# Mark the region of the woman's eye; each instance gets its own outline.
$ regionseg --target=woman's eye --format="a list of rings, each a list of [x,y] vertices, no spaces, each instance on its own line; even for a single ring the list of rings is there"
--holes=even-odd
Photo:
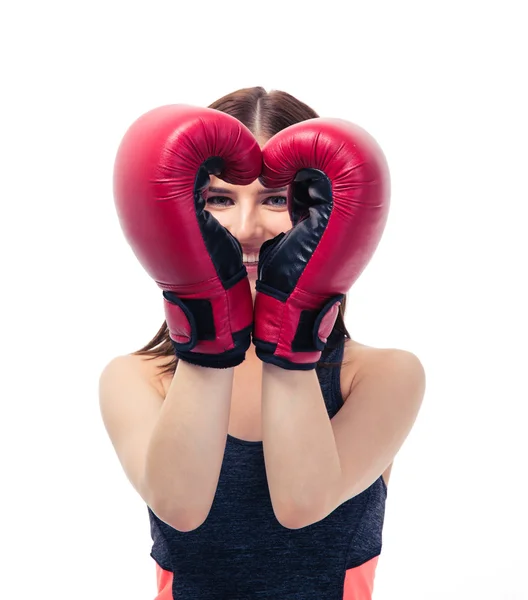
[[[222,196],[212,196],[206,199],[206,203],[212,206],[221,208],[226,207],[233,203],[233,201],[231,198]],[[287,198],[284,196],[271,196],[266,198],[264,202],[269,205],[273,207],[283,208],[287,206]]]
[[[227,205],[228,204],[225,203],[233,201],[231,199],[227,197],[217,196],[213,196],[209,198],[207,198],[206,203],[211,205],[223,207]]]
[[[277,207],[286,207],[287,205],[287,198],[284,196],[272,196],[267,198],[267,201],[270,201],[271,205]]]

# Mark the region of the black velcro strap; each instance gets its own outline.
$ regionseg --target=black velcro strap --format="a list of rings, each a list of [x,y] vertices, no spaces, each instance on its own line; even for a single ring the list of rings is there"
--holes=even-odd
[[[192,337],[194,340],[192,347],[199,341],[210,341],[216,339],[216,334],[212,306],[210,301],[206,299],[182,299],[172,292],[168,291],[163,291],[163,296],[170,302],[180,307],[185,314],[191,326]]]
[[[292,351],[297,352],[310,352],[318,349],[314,346],[313,333],[315,323],[319,313],[319,310],[303,310],[300,315],[298,326],[294,337],[292,341]]]
[[[322,342],[318,335],[322,320],[337,302],[341,302],[345,296],[341,294],[330,298],[321,309],[301,311],[298,326],[292,342],[292,351],[297,352],[307,352],[320,351],[324,350],[326,343]]]

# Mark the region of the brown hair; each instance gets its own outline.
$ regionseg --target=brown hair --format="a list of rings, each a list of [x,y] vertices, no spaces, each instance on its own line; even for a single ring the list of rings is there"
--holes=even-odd
[[[241,89],[226,95],[212,103],[209,107],[231,115],[240,121],[257,137],[268,139],[286,127],[319,116],[313,109],[286,92],[275,90],[268,92],[262,87],[253,87]],[[150,360],[163,357],[170,359],[167,363],[160,367],[161,371],[160,375],[168,373],[174,374],[178,360],[174,352],[174,348],[171,342],[166,321],[165,320],[156,335],[142,348],[132,354],[147,356]],[[330,339],[341,338],[351,338],[344,323],[346,300],[346,295],[339,308],[339,312],[333,330],[329,337],[329,343],[327,347],[331,347]],[[338,367],[341,363],[330,363],[319,360],[317,367]]]

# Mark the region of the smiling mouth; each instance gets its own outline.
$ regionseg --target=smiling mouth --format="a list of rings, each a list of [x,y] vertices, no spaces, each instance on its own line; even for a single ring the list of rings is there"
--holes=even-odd
[[[243,254],[243,264],[246,265],[250,266],[254,265],[258,265],[259,259],[259,255],[257,254],[253,254],[247,255],[249,254]]]

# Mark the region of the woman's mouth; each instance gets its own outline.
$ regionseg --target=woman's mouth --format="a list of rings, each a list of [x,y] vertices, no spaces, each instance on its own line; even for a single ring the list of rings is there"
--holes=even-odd
[[[258,254],[247,254],[243,253],[243,263],[246,265],[258,264],[258,258],[259,258]]]

